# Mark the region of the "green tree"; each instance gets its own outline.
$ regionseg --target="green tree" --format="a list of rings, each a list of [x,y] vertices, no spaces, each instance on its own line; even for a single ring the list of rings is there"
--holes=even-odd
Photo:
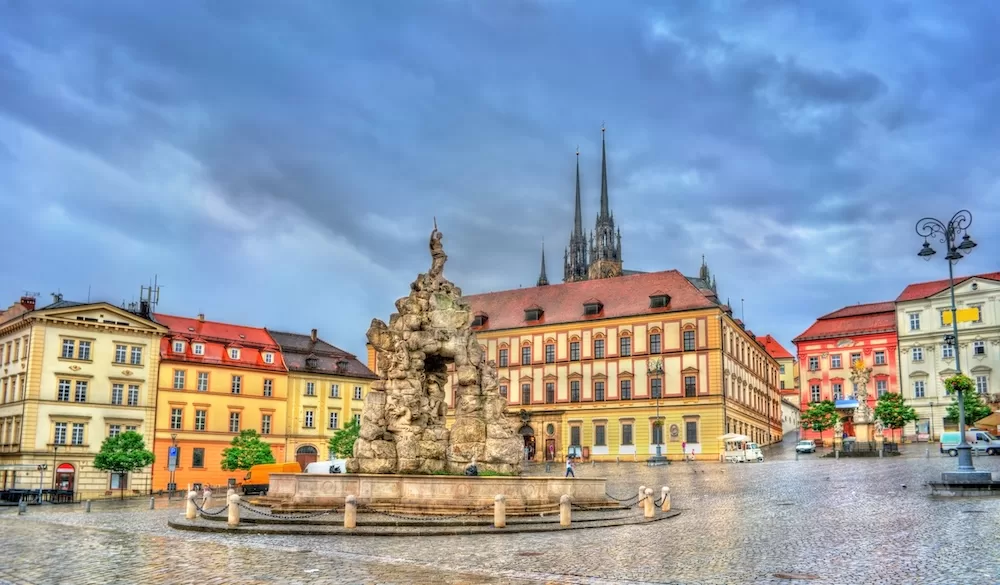
[[[979,395],[975,390],[974,382],[969,377],[962,374],[958,374],[945,380],[946,393],[953,396],[952,403],[947,407],[946,420],[957,425],[959,412],[957,396],[958,391],[962,391],[965,413],[965,421],[968,426],[992,413],[992,409],[984,403]]]
[[[239,435],[233,438],[231,446],[223,450],[221,468],[226,471],[243,470],[249,470],[252,466],[262,464],[275,463],[275,459],[272,453],[270,445],[261,439],[257,432],[251,429],[241,431]]]
[[[888,392],[879,397],[874,412],[875,418],[881,421],[884,427],[895,430],[903,428],[908,423],[919,419],[914,409],[910,406],[906,405],[903,396],[898,393]]]
[[[839,415],[836,409],[834,402],[830,400],[824,400],[824,401],[812,403],[800,419],[801,424],[803,428],[819,432],[822,440],[825,431],[834,427],[839,419]]]
[[[103,441],[100,451],[95,457],[93,466],[97,469],[126,476],[130,473],[150,465],[155,461],[154,453],[146,449],[142,435],[134,431],[127,431],[117,435],[109,437]],[[125,481],[120,481],[121,498],[124,498]]]
[[[340,430],[335,433],[329,440],[328,446],[331,454],[338,458],[348,458],[353,456],[354,445],[359,436],[360,430],[360,425],[352,419]]]

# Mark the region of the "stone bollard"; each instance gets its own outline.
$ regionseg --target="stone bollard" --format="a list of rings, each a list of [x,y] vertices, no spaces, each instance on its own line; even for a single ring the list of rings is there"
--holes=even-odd
[[[644,517],[648,519],[654,517],[655,513],[655,509],[654,502],[652,497],[653,491],[650,487],[645,490],[644,513]]]
[[[236,494],[236,490],[233,488],[228,488],[227,493],[227,502],[229,498],[229,497],[235,494]]]
[[[194,491],[189,491],[186,498],[186,507],[185,518],[188,520],[192,520],[196,519],[198,514],[195,502],[195,499],[198,493]]]
[[[795,456],[795,460],[798,461],[799,459],[799,453],[796,449]]]
[[[506,514],[505,495],[501,494],[495,495],[494,504],[494,524],[495,528],[505,528],[506,524],[505,519]]]
[[[83,510],[89,514],[90,512],[90,500],[87,500],[87,501],[83,503]]]
[[[21,499],[18,503],[18,515],[22,515],[26,514],[27,510],[27,504],[25,500]]]
[[[835,451],[835,460],[839,460],[840,451]]]
[[[926,448],[925,451],[925,458],[928,459],[930,458],[930,452],[929,448]]]
[[[637,503],[642,502],[643,496],[644,498],[646,486],[642,485],[641,485],[638,490],[638,496]]]
[[[208,491],[203,494],[203,499],[202,508],[206,510],[210,508],[212,501],[212,492]]]
[[[233,527],[238,526],[240,522],[240,516],[238,503],[240,502],[240,495],[234,494],[228,497],[228,526]]]
[[[559,506],[560,512],[560,525],[563,527],[567,527],[571,525],[571,496],[565,494],[560,497],[560,502]]]
[[[356,497],[353,495],[348,495],[345,499],[344,522],[344,529],[352,529],[356,528],[357,522],[357,508]]]
[[[665,486],[661,488],[661,501],[662,499],[661,508],[661,512],[669,512],[671,508],[670,495],[670,491],[669,487]]]
[[[884,450],[885,449],[879,449],[879,450],[878,454],[879,458],[883,458]]]
[[[149,510],[154,510],[155,508],[155,497],[150,497],[149,504]]]

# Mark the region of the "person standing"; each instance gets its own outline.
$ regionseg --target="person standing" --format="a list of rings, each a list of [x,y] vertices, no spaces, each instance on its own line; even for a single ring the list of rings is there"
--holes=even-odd
[[[568,456],[566,462],[566,472],[565,477],[575,477],[574,468],[574,459],[572,456]]]

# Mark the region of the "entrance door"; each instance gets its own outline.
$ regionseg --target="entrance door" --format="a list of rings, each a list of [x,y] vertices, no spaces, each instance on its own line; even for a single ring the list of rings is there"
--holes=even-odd
[[[303,471],[304,471],[309,463],[317,462],[318,458],[318,452],[316,448],[309,445],[305,445],[299,447],[296,451],[296,459]]]
[[[550,438],[545,440],[545,461],[553,461],[555,458],[555,438]]]
[[[63,463],[58,466],[55,471],[55,490],[72,491],[74,487],[75,470],[74,466],[68,463]]]

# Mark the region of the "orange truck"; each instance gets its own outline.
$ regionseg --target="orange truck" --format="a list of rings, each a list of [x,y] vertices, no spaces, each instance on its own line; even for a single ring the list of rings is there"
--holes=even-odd
[[[247,495],[258,494],[266,495],[269,489],[270,475],[273,473],[301,473],[302,469],[298,462],[288,462],[284,463],[263,464],[252,466],[245,477],[244,481],[241,485],[243,493]]]

